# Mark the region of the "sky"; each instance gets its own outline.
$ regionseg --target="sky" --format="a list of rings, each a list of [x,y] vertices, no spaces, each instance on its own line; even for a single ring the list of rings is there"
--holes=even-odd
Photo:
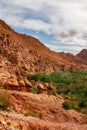
[[[85,48],[87,48],[87,0],[0,0],[0,19],[4,20],[9,25],[16,31],[21,33],[33,36],[40,40],[43,43],[52,50],[56,51],[57,52],[63,52],[76,54],[80,51]]]

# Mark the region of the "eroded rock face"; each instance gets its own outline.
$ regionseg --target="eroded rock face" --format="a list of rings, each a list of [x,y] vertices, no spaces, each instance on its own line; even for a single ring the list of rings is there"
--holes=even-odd
[[[10,90],[10,89],[13,90],[18,90],[19,86],[19,84],[16,78],[17,77],[11,77],[7,79],[4,84],[5,88],[5,89]]]
[[[0,56],[3,58],[2,63],[0,63],[0,68],[5,69],[3,70],[5,73],[5,70],[12,74],[16,75],[17,77],[21,75],[21,76],[25,77],[27,74],[32,73],[50,73],[56,71],[64,71],[76,69],[87,69],[87,67],[83,61],[81,59],[74,56],[70,54],[61,53],[57,53],[52,51],[45,46],[38,40],[30,36],[25,35],[17,33],[10,28],[6,23],[1,20],[0,21]]]
[[[16,88],[17,89],[25,91],[31,91],[31,83],[25,80],[28,74],[35,73],[51,73],[55,71],[66,71],[70,70],[70,71],[78,69],[87,69],[87,66],[85,62],[76,56],[72,55],[73,54],[57,53],[52,51],[45,46],[38,40],[30,36],[25,35],[17,33],[10,28],[4,21],[0,20],[0,82],[3,86],[4,82],[7,86],[15,86]],[[21,80],[20,78],[21,76]],[[10,85],[7,85],[8,84]]]
[[[14,75],[12,76],[8,77],[10,78],[5,79],[2,85],[3,87],[4,88],[8,90],[13,90],[24,91],[31,92],[32,85],[31,82],[30,82],[26,79],[20,78],[16,79],[18,78]]]
[[[4,112],[0,111],[0,129],[3,130],[9,129],[10,130],[63,130],[87,130],[87,116],[77,112],[73,111],[74,110],[67,111],[62,108],[63,99],[62,97],[58,95],[54,96],[50,94],[49,94],[47,90],[45,91],[50,95],[44,94],[46,93],[40,94],[36,94],[28,93],[32,91],[31,90],[32,84],[26,78],[27,74],[32,73],[50,73],[56,71],[63,71],[77,69],[87,69],[87,66],[83,60],[70,54],[60,53],[56,53],[50,50],[41,43],[41,42],[34,38],[30,36],[24,35],[17,33],[10,28],[6,23],[1,20],[0,21],[0,85],[1,85],[7,89],[8,89],[8,93],[10,97],[11,105],[16,109],[14,110],[12,109],[8,112]],[[32,116],[25,117],[25,113],[33,112],[35,117],[30,117]],[[70,98],[65,96],[66,100],[70,100]],[[17,91],[11,91],[13,90],[19,90]]]

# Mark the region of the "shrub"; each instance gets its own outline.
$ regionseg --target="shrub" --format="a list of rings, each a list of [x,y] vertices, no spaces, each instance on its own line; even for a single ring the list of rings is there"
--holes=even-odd
[[[7,92],[3,90],[0,90],[0,109],[3,110],[7,110],[8,108],[9,106],[10,108],[10,103],[9,96]]]
[[[51,73],[50,77],[51,75],[51,80],[56,83],[61,83],[62,82],[68,84],[72,83],[73,81],[73,80],[72,76],[70,72],[55,72]]]
[[[66,102],[62,102],[64,103],[62,104],[64,109],[69,110],[70,108],[71,110],[73,106],[72,105],[70,102],[64,101]]]
[[[38,88],[35,86],[33,86],[31,92],[35,94],[39,93],[38,92]]]
[[[85,108],[86,106],[87,108],[87,101],[82,101],[79,103],[79,107]]]
[[[27,76],[27,79],[30,80],[38,81],[39,80],[43,82],[50,82],[51,80],[50,79],[50,75],[38,73],[34,74],[32,74]]]
[[[54,72],[50,74],[51,78],[51,79],[54,83],[58,83],[61,82],[60,79],[60,74],[62,73],[58,72]]]

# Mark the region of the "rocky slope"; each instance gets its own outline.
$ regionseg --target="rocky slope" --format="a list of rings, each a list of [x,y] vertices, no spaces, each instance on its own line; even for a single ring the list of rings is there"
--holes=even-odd
[[[82,51],[78,53],[77,56],[81,58],[86,61],[87,64],[87,49],[82,49],[84,50],[80,50]]]
[[[49,95],[43,94],[35,94],[24,92],[12,91],[8,91],[9,97],[10,95],[11,108],[6,112],[0,111],[0,128],[4,130],[8,129],[9,130],[79,130],[87,130],[87,116],[80,113],[76,112],[72,110],[64,110],[62,107],[63,98],[58,95],[56,96]]]
[[[11,83],[9,84],[14,84],[15,86],[19,86],[19,80],[23,80],[29,73],[37,73],[35,72],[44,73],[50,73],[56,71],[63,71],[81,69],[87,69],[87,66],[82,59],[71,54],[59,53],[54,52],[52,51],[41,43],[39,40],[34,38],[34,37],[21,34],[18,33],[11,29],[4,21],[0,20],[0,83],[3,84],[4,82],[4,84],[8,81]],[[26,85],[25,81],[23,81],[25,85]],[[3,80],[3,83],[2,82]]]
[[[34,38],[34,37],[21,34],[17,33],[8,26],[4,21],[0,20],[0,82],[4,81],[3,82],[3,83],[8,82],[6,81],[10,80],[10,84],[16,84],[13,86],[19,86],[19,79],[22,80],[30,73],[37,73],[35,72],[44,73],[50,73],[56,71],[63,71],[81,69],[87,69],[87,66],[83,60],[78,57],[75,56],[70,54],[61,53],[57,53],[52,51],[41,43],[39,40]],[[24,84],[26,84],[25,82],[24,80]]]
[[[44,46],[41,42],[34,38],[33,37],[17,33],[8,26],[4,21],[0,20],[0,87],[4,87],[9,90],[4,90],[3,90],[5,94],[6,91],[9,96],[10,102],[10,106],[7,112],[3,111],[0,110],[0,129],[3,130],[79,130],[87,130],[87,116],[77,112],[70,110],[67,111],[62,108],[62,104],[64,100],[61,96],[57,95],[53,96],[54,95],[40,94],[33,94],[28,92],[28,90],[32,86],[30,82],[26,79],[27,74],[32,73],[40,72],[43,73],[50,73],[54,71],[64,71],[76,69],[87,69],[87,67],[86,63],[82,59],[71,54],[59,53],[54,52],[52,51],[48,48]],[[19,90],[17,91],[12,91],[14,90]],[[0,106],[1,108],[1,103]]]

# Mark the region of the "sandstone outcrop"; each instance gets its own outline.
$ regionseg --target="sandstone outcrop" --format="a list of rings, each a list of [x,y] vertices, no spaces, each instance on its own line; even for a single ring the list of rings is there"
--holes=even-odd
[[[37,81],[36,86],[38,89],[38,94],[45,93],[43,94],[47,94],[47,88],[39,81]]]
[[[25,78],[26,79],[20,78],[17,79],[17,77],[13,75],[13,76],[8,77],[10,78],[6,78],[2,83],[1,81],[2,85],[2,88],[4,88],[8,90],[13,90],[24,91],[31,92],[32,85],[30,81],[29,81]]]

